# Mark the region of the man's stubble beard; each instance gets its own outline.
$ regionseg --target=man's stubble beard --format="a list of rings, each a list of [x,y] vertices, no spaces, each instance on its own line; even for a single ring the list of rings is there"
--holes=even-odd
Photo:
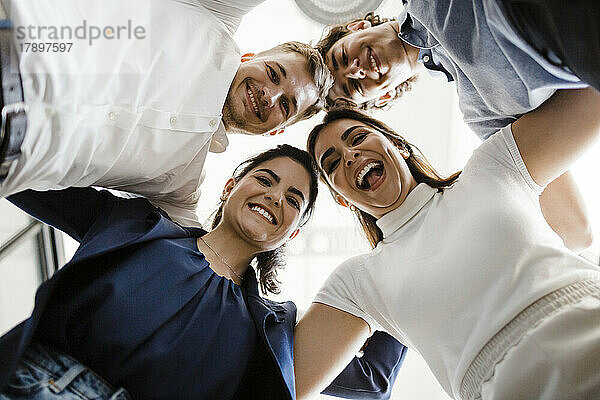
[[[265,132],[256,132],[248,129],[248,128],[252,129],[252,126],[247,126],[246,121],[243,117],[243,115],[241,115],[235,111],[235,107],[232,106],[229,92],[228,95],[223,106],[222,113],[223,114],[222,119],[223,124],[227,133],[235,133],[251,135],[255,135],[260,134]]]

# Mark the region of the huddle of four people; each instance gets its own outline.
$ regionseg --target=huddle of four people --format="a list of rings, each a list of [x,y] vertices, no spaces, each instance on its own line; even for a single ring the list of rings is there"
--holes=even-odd
[[[585,399],[600,395],[600,380],[595,367],[600,360],[600,270],[571,251],[590,245],[585,209],[567,169],[600,132],[600,104],[597,41],[598,5],[565,7],[557,2],[493,0],[428,2],[404,0],[405,12],[390,21],[374,15],[329,28],[315,48],[294,41],[242,59],[232,37],[243,15],[262,0],[213,1],[153,1],[147,23],[153,28],[149,68],[137,72],[134,44],[114,55],[114,73],[64,73],[69,66],[94,65],[103,57],[91,46],[77,53],[77,59],[48,57],[41,53],[19,53],[17,91],[28,110],[12,114],[3,132],[0,194],[33,216],[67,233],[81,244],[72,259],[38,289],[33,314],[0,339],[0,399],[281,399],[308,398],[320,392],[347,398],[388,398],[408,347],[420,352],[447,394],[458,399]],[[283,264],[282,246],[311,218],[320,177],[339,204],[351,208],[374,250],[342,263],[325,283],[308,311],[297,323],[294,303],[269,301],[258,293],[278,293],[277,271]],[[422,67],[455,81],[465,122],[484,140],[460,173],[442,177],[416,147],[365,111],[388,106],[409,89]],[[308,152],[284,144],[240,163],[226,183],[210,231],[201,227],[195,215],[206,154],[227,149],[227,133],[276,134],[290,124],[310,117],[325,107],[329,112],[308,136]],[[6,4],[13,25],[49,26],[57,15],[75,19],[87,13],[115,13],[115,9],[72,0]],[[131,199],[87,187],[98,186],[141,195]]]

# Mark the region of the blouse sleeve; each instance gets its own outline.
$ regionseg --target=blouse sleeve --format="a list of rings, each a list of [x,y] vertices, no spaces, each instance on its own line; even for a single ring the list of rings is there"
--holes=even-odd
[[[116,197],[106,191],[99,191],[92,188],[69,188],[61,190],[39,191],[27,190],[8,197],[12,203],[35,218],[64,232],[80,243],[91,227],[99,217],[115,203]]]
[[[507,148],[509,152],[515,167],[523,179],[531,189],[541,195],[545,187],[540,185],[536,183],[529,173],[514,138],[512,130],[512,124],[500,130],[501,136],[502,137]]]
[[[315,297],[314,302],[324,304],[338,309],[353,315],[362,319],[369,325],[371,332],[382,329],[366,311],[361,283],[362,270],[364,267],[364,256],[357,256],[344,262],[333,272]]]
[[[521,188],[533,195],[537,197],[543,192],[544,188],[535,182],[529,173],[520,153],[517,145],[514,139],[510,124],[493,135],[481,144],[474,152],[464,169],[463,176],[485,173],[488,178],[496,180],[501,184],[510,184],[513,188],[515,183]]]
[[[407,352],[407,347],[402,344],[385,332],[376,331],[368,341],[367,345],[364,349],[362,357],[355,357],[352,361],[322,393],[329,395],[346,398],[369,399],[389,399],[396,379]]]
[[[174,204],[171,202],[149,198],[150,202],[157,207],[158,207],[165,211],[172,220],[183,226],[190,227],[202,228],[202,225],[199,221],[196,212],[196,204],[188,206],[184,204],[180,205]]]

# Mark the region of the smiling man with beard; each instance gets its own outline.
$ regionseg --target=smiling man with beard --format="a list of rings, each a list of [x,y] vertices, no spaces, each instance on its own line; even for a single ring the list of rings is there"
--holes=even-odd
[[[8,17],[3,26],[12,25],[13,30],[3,29],[1,58],[13,63],[3,71],[3,86],[7,87],[8,77],[16,77],[16,84],[3,92],[3,106],[25,105],[8,114],[7,129],[0,138],[0,197],[27,189],[46,190],[77,186],[100,186],[145,196],[155,205],[164,208],[175,221],[189,225],[199,225],[195,214],[204,161],[208,152],[224,152],[228,143],[226,133],[261,134],[272,132],[317,113],[332,82],[327,67],[316,50],[302,43],[290,42],[242,60],[233,36],[242,16],[263,0],[241,0],[224,3],[215,0],[102,2],[67,0],[56,3],[48,0],[3,1]],[[66,37],[72,44],[68,52],[31,51],[32,41],[45,42],[51,39],[37,36],[56,28],[81,26],[100,29],[105,33],[95,40]],[[119,27],[128,24],[146,35],[116,38]],[[36,32],[36,38],[30,37],[29,32]]]

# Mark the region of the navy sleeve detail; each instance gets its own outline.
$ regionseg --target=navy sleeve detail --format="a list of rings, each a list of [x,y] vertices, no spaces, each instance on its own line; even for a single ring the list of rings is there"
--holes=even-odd
[[[355,357],[352,361],[323,393],[329,395],[345,398],[360,399],[389,399],[397,376],[406,354],[408,348],[385,332],[376,331],[369,340],[362,357]]]
[[[10,196],[8,200],[24,211],[37,219],[62,231],[80,242],[98,217],[115,201],[116,197],[106,191],[100,191],[90,188],[69,188],[64,190],[42,191],[27,190]]]

